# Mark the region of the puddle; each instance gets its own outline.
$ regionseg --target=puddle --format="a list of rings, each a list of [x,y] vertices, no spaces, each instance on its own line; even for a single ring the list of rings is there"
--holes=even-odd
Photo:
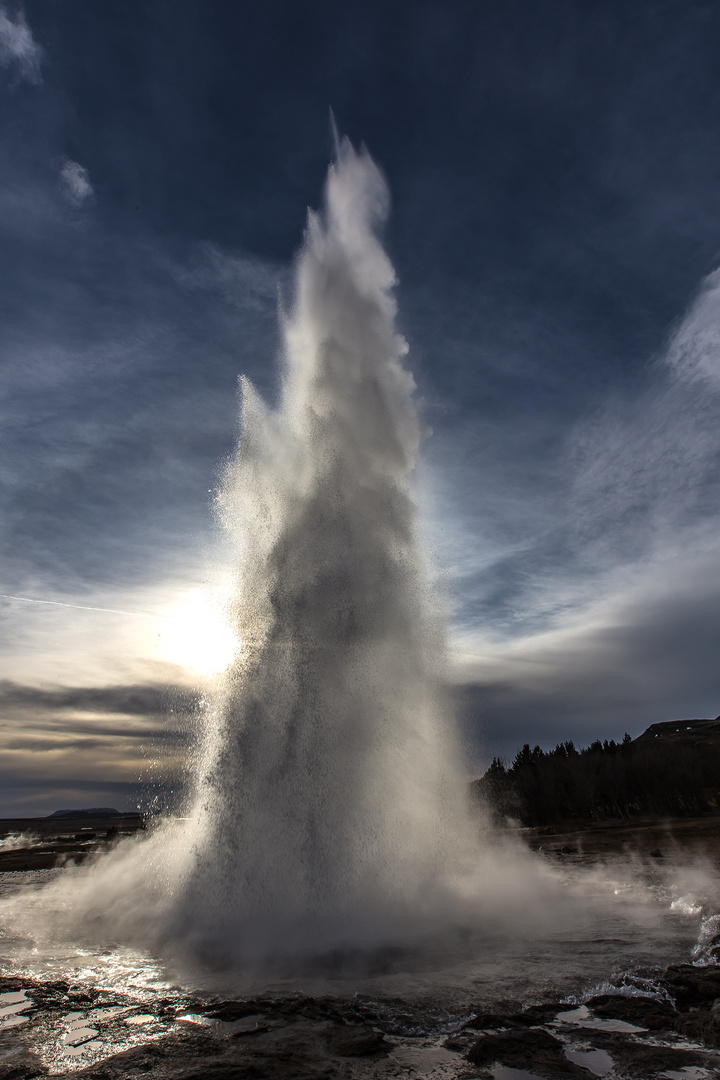
[[[399,1047],[392,1053],[392,1060],[403,1067],[412,1069],[418,1075],[426,1076],[431,1075],[433,1070],[457,1063],[457,1054],[440,1047]]]
[[[64,1056],[69,1057],[79,1057],[102,1047],[102,1044],[100,1040],[92,1040],[77,1046],[67,1046],[64,1051]]]
[[[18,992],[7,992],[0,994],[0,1030],[17,1027],[27,1022],[30,1018],[25,1015],[18,1015],[34,1008],[34,1002],[26,996],[25,990]]]
[[[0,1020],[15,1014],[19,1013],[28,1008],[32,1008],[32,1004],[30,1001],[26,1000],[18,1003],[7,1005],[0,1009]]]
[[[5,1007],[25,1003],[30,1004],[31,1002],[24,991],[19,992],[12,992],[0,993],[0,1009]]]
[[[217,1023],[217,1022],[201,1014],[187,1013],[186,1014],[176,1015],[175,1020],[183,1023],[196,1024],[204,1026],[212,1026]]]
[[[29,1021],[29,1017],[25,1016],[16,1015],[14,1016],[10,1016],[0,1021],[0,1031],[9,1028],[16,1027]]]
[[[186,1013],[187,1014],[176,1015],[173,1019],[178,1022],[214,1028],[218,1033],[228,1035],[259,1034],[277,1026],[277,1022],[270,1021],[264,1014],[255,1014],[232,1021],[223,1021],[200,1014]]]
[[[583,1005],[571,1010],[558,1013],[553,1024],[579,1025],[583,1027],[613,1033],[645,1033],[648,1029],[620,1020],[595,1018],[588,1007]]]
[[[68,1031],[78,1030],[89,1026],[89,1022],[84,1018],[72,1021],[68,1026]]]
[[[98,1035],[98,1031],[94,1028],[82,1026],[71,1027],[62,1037],[62,1042],[69,1046],[77,1046],[93,1039]]]
[[[612,1072],[614,1065],[613,1059],[604,1049],[580,1050],[566,1050],[565,1055],[570,1061],[588,1070],[597,1076],[603,1077]]]

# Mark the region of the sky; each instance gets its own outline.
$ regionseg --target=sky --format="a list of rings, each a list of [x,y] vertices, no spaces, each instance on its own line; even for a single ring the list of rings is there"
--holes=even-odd
[[[357,3],[221,0],[4,1],[0,6],[0,593],[0,815],[32,816],[71,806],[144,806],[180,777],[213,669],[231,648],[216,619],[218,539],[212,497],[238,434],[237,378],[244,373],[271,402],[277,393],[278,303],[288,299],[308,207],[318,207],[333,147],[330,108],[340,131],[369,150],[387,177],[393,206],[384,241],[397,272],[398,317],[427,430],[415,481],[422,525],[449,624],[449,676],[469,772],[476,775],[495,754],[511,759],[519,746],[637,735],[652,722],[720,713],[720,10],[715,2],[644,0],[367,1]]]

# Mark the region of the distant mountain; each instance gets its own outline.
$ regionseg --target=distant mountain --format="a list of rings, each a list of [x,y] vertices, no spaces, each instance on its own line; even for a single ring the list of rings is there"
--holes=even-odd
[[[121,812],[113,808],[101,807],[103,808],[73,809],[59,810],[47,816],[51,818],[65,817],[69,818],[80,817],[99,817],[116,815],[120,815]]]
[[[680,735],[686,737],[688,733],[700,736],[712,736],[720,733],[720,716],[714,719],[693,719],[659,722],[649,726],[635,741],[666,737],[672,735]]]

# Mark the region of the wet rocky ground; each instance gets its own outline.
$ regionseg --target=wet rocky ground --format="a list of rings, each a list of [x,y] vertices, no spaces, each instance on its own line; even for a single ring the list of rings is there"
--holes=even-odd
[[[568,823],[564,826],[522,827],[509,830],[534,850],[559,857],[574,856],[577,861],[591,861],[607,855],[623,854],[662,859],[679,854],[700,856],[710,859],[720,866],[720,810],[700,816],[668,819],[660,817],[608,820]]]
[[[720,1076],[720,966],[670,966],[658,976],[652,995],[639,993],[631,985],[583,1002],[547,1002],[520,1009],[509,1006],[457,1015],[436,1008],[394,1000],[293,996],[223,1000],[173,992],[170,996],[141,999],[57,981],[43,983],[26,978],[0,977],[0,1079],[79,1077],[95,1080],[292,1080],[378,1080],[413,1077],[512,1080],[611,1077],[633,1080],[702,1080]]]
[[[117,814],[107,816],[12,819],[0,819],[0,873],[49,869],[82,862],[88,855],[106,848],[119,839],[145,829],[146,823],[140,814]]]
[[[699,855],[710,859],[720,866],[720,811],[698,817],[666,819],[660,818],[610,820],[569,823],[565,827],[508,828],[507,832],[517,837],[534,850],[562,859],[569,857],[576,862],[593,861],[606,855],[629,854],[660,859],[678,854]],[[112,816],[95,816],[17,819],[0,819],[0,873],[54,868],[81,862],[91,854],[102,850],[120,838],[152,827],[153,819],[136,814],[116,814]],[[7,844],[14,837],[17,842]]]
[[[481,1002],[460,1014],[441,1005],[357,996],[351,998],[280,996],[228,1000],[191,994],[177,988],[159,994],[102,991],[92,986],[0,974],[0,1079],[83,1077],[93,1080],[287,1080],[379,1080],[423,1077],[429,1080],[520,1080],[601,1077],[614,1080],[720,1080],[720,938],[704,944],[702,965],[681,964],[653,972],[652,979],[620,981],[612,992],[556,1001],[502,1002],[489,1011]],[[637,852],[659,861],[680,850],[701,854],[720,866],[720,831],[717,816],[678,822],[619,822],[568,830],[522,830],[524,840],[553,860],[581,862],[612,852]],[[145,827],[141,817],[105,820],[51,820],[10,823],[0,834],[32,838],[0,854],[0,872],[51,868],[78,861],[124,835]]]

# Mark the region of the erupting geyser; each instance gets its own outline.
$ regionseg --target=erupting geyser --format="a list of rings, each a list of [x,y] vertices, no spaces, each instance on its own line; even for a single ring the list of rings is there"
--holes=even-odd
[[[432,598],[409,485],[421,435],[410,374],[402,364],[408,346],[395,329],[394,272],[375,232],[387,213],[388,190],[373,160],[344,140],[329,171],[324,210],[310,217],[296,268],[294,307],[283,319],[284,365],[278,409],[268,409],[248,383],[243,386],[242,431],[236,455],[225,471],[217,506],[235,558],[228,616],[241,644],[205,711],[186,820],[157,827],[145,840],[125,844],[36,894],[43,915],[28,917],[28,904],[9,904],[16,929],[30,922],[54,938],[134,942],[171,955],[268,970],[277,963],[418,940],[448,924],[448,902],[454,908],[470,834],[464,790],[444,691],[445,629]]]
[[[687,905],[697,891],[683,863],[681,879],[647,887],[631,868],[619,883],[602,864],[573,874],[506,838],[474,842],[444,691],[444,627],[428,581],[409,485],[421,435],[410,375],[403,365],[407,345],[395,330],[394,273],[375,232],[387,210],[387,187],[369,156],[343,141],[328,177],[324,210],[311,215],[297,266],[294,306],[284,320],[284,368],[278,408],[268,409],[249,385],[244,385],[242,434],[236,455],[226,469],[217,505],[236,561],[228,615],[240,644],[206,711],[186,820],[161,822],[144,839],[125,841],[93,863],[63,872],[43,889],[12,892],[0,899],[0,938],[19,964],[67,975],[92,954],[113,987],[129,962],[138,979],[149,977],[148,955],[128,961],[126,945],[136,944],[198,973],[196,961],[209,961],[214,988],[225,965],[231,982],[319,971],[345,972],[344,958],[369,951],[372,963],[350,968],[350,975],[373,969],[377,948],[409,946],[394,956],[404,965],[450,966],[450,984],[476,1002],[478,979],[491,979],[500,997],[561,993],[552,980],[578,990],[589,973],[626,965],[628,952],[653,965],[663,941],[669,957],[675,941],[660,917],[669,900]]]
[[[243,386],[242,435],[236,457],[227,469],[219,500],[221,517],[237,554],[230,614],[242,646],[207,716],[207,732],[197,765],[195,800],[189,832],[194,855],[183,873],[172,916],[175,934],[207,944],[217,941],[240,956],[269,951],[321,950],[382,940],[428,915],[463,836],[462,788],[442,693],[443,630],[430,604],[427,576],[408,485],[421,437],[411,377],[402,363],[408,345],[395,330],[394,271],[374,230],[387,211],[387,187],[371,158],[343,141],[328,177],[324,212],[311,215],[297,265],[295,306],[284,321],[285,363],[279,408],[270,412],[247,382]]]

